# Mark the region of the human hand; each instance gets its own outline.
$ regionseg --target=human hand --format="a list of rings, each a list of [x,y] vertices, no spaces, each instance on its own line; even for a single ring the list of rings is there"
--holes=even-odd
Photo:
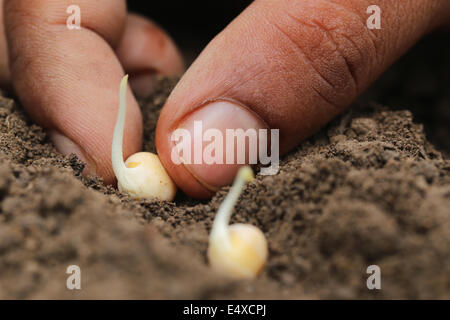
[[[167,101],[158,122],[156,142],[159,155],[168,172],[183,191],[194,197],[207,197],[220,187],[231,182],[238,165],[175,165],[171,159],[171,133],[180,126],[190,129],[193,120],[202,120],[205,128],[234,129],[237,125],[245,129],[280,128],[280,152],[287,152],[343,110],[401,55],[424,35],[449,21],[450,4],[447,0],[375,1],[382,11],[382,25],[380,30],[369,30],[366,26],[366,9],[373,2],[364,0],[257,0],[211,42],[183,77]],[[57,148],[65,154],[74,153],[87,163],[87,171],[102,176],[107,184],[115,181],[110,159],[112,134],[116,116],[118,83],[125,72],[130,73],[130,81],[141,76],[134,84],[135,91],[146,89],[151,83],[151,76],[142,74],[157,71],[167,74],[179,72],[183,69],[179,54],[167,35],[148,21],[126,13],[125,0],[77,1],[82,10],[82,30],[73,31],[66,28],[67,8],[72,2],[59,0],[28,1],[24,0],[4,0],[4,22],[7,42],[0,38],[0,82],[5,86],[11,83],[21,102],[34,121],[48,129]],[[128,106],[124,145],[124,157],[140,150],[142,136],[142,123],[139,108],[132,94],[128,94]],[[205,106],[206,101],[226,100]],[[7,46],[10,59],[8,73]]]
[[[27,112],[35,122],[46,128],[57,149],[64,154],[75,153],[87,166],[84,173],[89,174],[95,173],[104,178],[105,183],[113,183],[115,178],[111,165],[111,146],[113,129],[116,121],[118,104],[118,85],[125,72],[130,74],[130,83],[134,93],[143,94],[150,88],[155,73],[169,74],[180,73],[184,68],[182,60],[174,44],[165,32],[149,20],[127,12],[125,0],[79,0],[75,2],[81,9],[81,30],[69,30],[65,24],[69,15],[65,10],[74,2],[63,0],[3,0],[2,5],[5,30],[0,32],[0,84],[4,87],[12,86]],[[139,106],[130,92],[127,96],[127,107],[124,153],[125,158],[142,148],[142,120]]]
[[[419,0],[403,1],[381,0],[256,0],[250,6],[210,43],[184,75],[168,99],[160,115],[156,135],[156,146],[162,162],[179,187],[186,193],[194,197],[208,197],[223,185],[230,184],[239,166],[222,164],[174,164],[171,158],[171,150],[175,144],[171,140],[172,132],[178,128],[187,129],[193,137],[193,120],[202,121],[203,132],[210,128],[219,129],[225,137],[225,129],[256,129],[265,128],[280,129],[279,152],[285,153],[293,148],[346,108],[388,67],[423,36],[435,29],[449,23],[450,17],[450,0]],[[374,3],[381,9],[381,29],[370,30],[367,26],[367,8]]]

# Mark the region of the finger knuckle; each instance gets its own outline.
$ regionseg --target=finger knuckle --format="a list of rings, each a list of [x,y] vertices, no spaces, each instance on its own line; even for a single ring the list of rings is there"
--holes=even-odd
[[[280,7],[282,11],[276,19],[274,14],[270,20],[286,40],[285,45],[297,51],[297,58],[308,62],[311,67],[321,80],[314,88],[323,99],[337,106],[347,106],[351,101],[362,89],[373,65],[377,63],[377,40],[366,27],[363,16],[348,8],[327,0],[315,0],[313,1],[284,1]]]

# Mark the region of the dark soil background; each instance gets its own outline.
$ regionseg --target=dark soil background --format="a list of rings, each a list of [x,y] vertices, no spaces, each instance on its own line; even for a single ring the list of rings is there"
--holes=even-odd
[[[356,298],[450,298],[450,162],[446,157],[450,152],[450,75],[449,34],[437,34],[426,39],[390,70],[347,112],[282,159],[280,174],[273,176],[259,176],[246,187],[233,216],[233,222],[247,222],[259,226],[268,237],[270,252],[267,268],[257,280],[235,282],[213,273],[205,263],[208,235],[214,215],[229,188],[224,188],[210,201],[196,201],[179,194],[174,202],[144,201],[132,200],[93,177],[86,179],[79,176],[83,166],[74,156],[64,157],[56,151],[43,130],[29,121],[17,101],[4,95],[0,99],[0,298]],[[159,111],[177,79],[160,78],[155,92],[141,103],[145,124],[144,150],[154,151],[154,131]],[[66,268],[73,264],[81,266],[82,290],[66,290]],[[382,289],[371,291],[366,288],[366,267],[373,264],[380,265]]]

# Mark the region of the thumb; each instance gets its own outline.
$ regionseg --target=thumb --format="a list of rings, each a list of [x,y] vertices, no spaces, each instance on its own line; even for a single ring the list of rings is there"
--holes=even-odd
[[[173,131],[179,128],[186,129],[196,141],[202,137],[193,136],[194,121],[202,121],[203,132],[211,128],[220,130],[226,136],[225,129],[251,129],[271,128],[280,130],[280,152],[284,153],[296,146],[300,141],[313,133],[348,106],[360,94],[390,65],[421,37],[448,19],[450,6],[447,0],[430,1],[426,0],[402,1],[378,0],[378,7],[381,11],[381,29],[372,29],[367,28],[368,11],[371,1],[365,0],[258,0],[250,6],[209,44],[183,77],[172,93],[162,111],[157,125],[156,143],[160,158],[172,177],[184,192],[195,197],[207,197],[220,187],[230,183],[239,165],[226,164],[186,163],[177,165],[170,157],[174,144],[171,138]]]

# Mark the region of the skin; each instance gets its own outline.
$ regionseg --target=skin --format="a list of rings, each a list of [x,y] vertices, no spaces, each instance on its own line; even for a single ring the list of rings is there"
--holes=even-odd
[[[256,0],[206,47],[171,94],[161,113],[157,127],[156,144],[161,161],[178,186],[192,197],[209,197],[216,189],[233,181],[238,166],[224,165],[174,165],[170,157],[172,145],[170,134],[178,127],[190,129],[193,120],[203,120],[208,126],[223,129],[236,127],[236,120],[244,128],[280,128],[280,153],[289,151],[347,107],[384,71],[422,37],[450,22],[450,0],[407,0],[403,1],[381,0]],[[47,129],[56,147],[65,154],[75,153],[88,164],[84,174],[99,174],[108,183],[115,183],[110,158],[110,149],[116,114],[118,85],[125,72],[130,74],[131,87],[135,95],[144,95],[151,89],[154,73],[171,74],[183,71],[183,64],[176,47],[165,32],[149,20],[127,13],[125,0],[77,0],[81,10],[81,30],[71,31],[66,28],[67,8],[73,2],[64,0],[3,0],[2,13],[4,30],[0,30],[0,86],[13,89],[33,120]],[[142,143],[142,118],[135,98],[130,89],[124,140],[124,157],[140,151]],[[366,26],[366,8],[375,3],[382,9],[382,30],[368,30]]]

